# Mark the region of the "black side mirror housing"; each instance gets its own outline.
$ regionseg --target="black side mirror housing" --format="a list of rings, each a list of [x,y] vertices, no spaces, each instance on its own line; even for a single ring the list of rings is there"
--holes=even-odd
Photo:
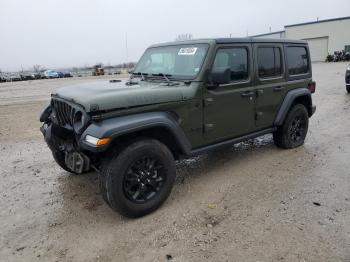
[[[216,86],[223,84],[227,84],[230,83],[231,79],[231,71],[229,67],[217,67],[212,70],[209,77],[210,81],[210,83]]]

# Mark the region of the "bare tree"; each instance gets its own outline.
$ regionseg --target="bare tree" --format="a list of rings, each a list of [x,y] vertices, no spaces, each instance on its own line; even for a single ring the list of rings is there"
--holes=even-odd
[[[38,73],[44,69],[44,67],[40,65],[36,64],[37,65],[33,65],[33,69],[35,73]]]
[[[193,39],[193,35],[191,34],[181,34],[177,36],[175,40],[176,41],[184,41]]]

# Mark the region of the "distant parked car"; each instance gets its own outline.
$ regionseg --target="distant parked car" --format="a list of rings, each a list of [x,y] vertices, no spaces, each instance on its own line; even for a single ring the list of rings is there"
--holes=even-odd
[[[15,81],[21,81],[22,79],[19,73],[11,73],[9,76],[8,81],[14,82]]]
[[[64,77],[66,78],[73,77],[73,76],[70,72],[66,72],[65,74],[64,72]]]
[[[24,81],[30,80],[34,80],[36,79],[35,74],[29,73],[22,73],[21,75],[20,73],[21,80]]]
[[[41,79],[42,77],[42,75],[39,71],[38,73],[34,73],[33,75],[35,78],[36,79]]]
[[[57,71],[58,78],[63,78],[64,77],[64,73],[59,71]]]
[[[350,63],[347,68],[345,77],[346,85],[346,89],[349,94],[350,92]]]
[[[46,70],[45,72],[44,70],[43,76],[44,74],[44,78],[49,79],[53,78],[57,78],[59,77],[59,73],[53,70]]]

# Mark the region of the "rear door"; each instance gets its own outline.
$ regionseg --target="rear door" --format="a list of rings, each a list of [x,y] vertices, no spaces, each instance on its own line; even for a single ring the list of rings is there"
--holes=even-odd
[[[204,121],[204,139],[207,144],[235,137],[251,132],[255,127],[255,96],[254,87],[252,87],[253,69],[251,43],[238,43],[240,44],[218,45],[215,57],[212,63],[212,68],[217,67],[230,67],[231,71],[231,82],[220,86],[212,90],[204,89],[203,99],[204,109],[203,113]]]
[[[257,95],[256,102],[256,129],[262,129],[267,128],[272,126],[279,107],[287,91],[285,84],[285,65],[283,52],[283,45],[276,43],[271,44],[263,43],[254,43],[255,63],[255,67],[256,91]]]

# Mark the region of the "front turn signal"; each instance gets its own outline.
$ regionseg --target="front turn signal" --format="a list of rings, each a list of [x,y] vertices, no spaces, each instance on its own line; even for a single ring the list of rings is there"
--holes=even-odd
[[[85,140],[87,142],[90,144],[97,146],[103,146],[108,144],[111,140],[111,138],[98,138],[88,135],[86,135]]]

